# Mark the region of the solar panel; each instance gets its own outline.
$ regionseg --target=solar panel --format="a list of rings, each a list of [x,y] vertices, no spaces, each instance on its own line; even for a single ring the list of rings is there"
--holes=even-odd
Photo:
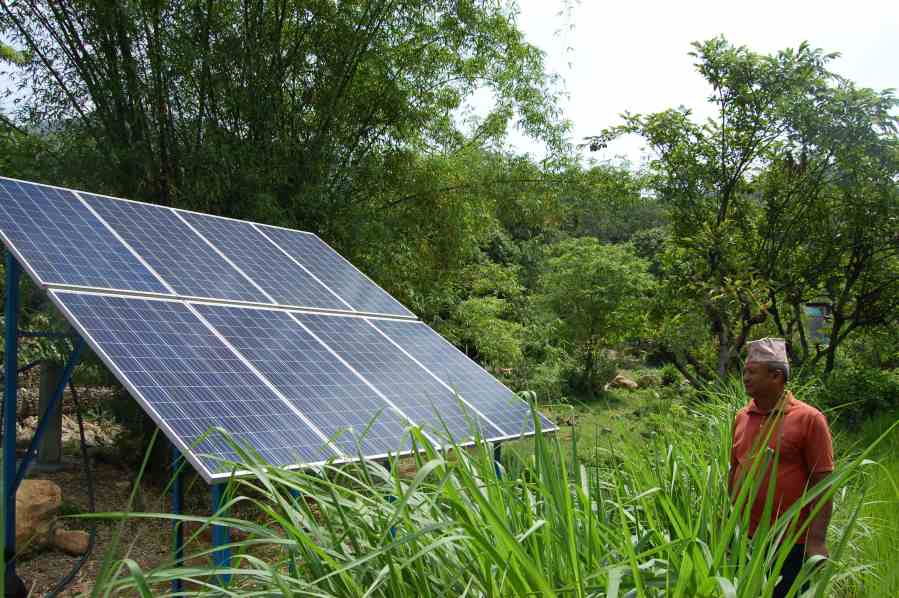
[[[289,257],[256,229],[252,223],[189,212],[178,213],[251,278],[280,305],[351,311],[351,307],[323,285],[305,269]]]
[[[300,411],[306,416],[346,454],[355,455],[360,451],[367,457],[383,456],[408,450],[409,440],[405,429],[407,425],[373,389],[308,333],[286,311],[198,304],[194,307],[238,351],[259,371]]]
[[[82,335],[135,397],[193,462],[208,481],[225,471],[218,459],[237,459],[234,449],[216,434],[199,441],[211,427],[220,427],[229,432],[235,441],[253,448],[270,463],[277,465],[320,462],[336,455],[319,435],[181,302],[94,294],[51,291],[51,295]]]
[[[24,267],[29,269],[39,284],[59,284],[152,293],[170,294],[155,277],[90,211],[73,192],[52,187],[17,181],[0,177],[0,230],[6,242],[19,257]]]
[[[293,314],[296,319],[332,349],[356,371],[375,387],[409,419],[421,426],[423,430],[442,441],[448,433],[459,444],[473,437],[477,427],[483,437],[495,437],[502,432],[464,405],[456,395],[396,347],[364,318],[301,313]]]
[[[116,199],[83,193],[85,200],[179,295],[263,303],[273,303],[268,297],[222,257],[177,216],[173,210],[164,207]]]
[[[470,404],[510,436],[534,432],[534,425],[529,405],[424,323],[392,320],[373,320],[373,324],[382,331],[420,363],[454,389]],[[541,426],[544,431],[555,429],[555,425],[541,415]]]
[[[321,240],[315,234],[269,226],[259,225],[260,230],[354,308],[359,311],[371,313],[415,317],[412,313]]]
[[[310,465],[333,458],[378,457],[410,450],[409,425],[419,426],[437,444],[466,443],[477,434],[489,441],[535,432],[528,405],[440,336],[313,234],[0,178],[0,234],[27,271],[50,292],[51,298],[105,363],[208,481],[229,475],[220,461],[238,459],[233,445],[210,430],[221,428],[274,465]],[[556,429],[547,419],[540,420],[544,430]]]

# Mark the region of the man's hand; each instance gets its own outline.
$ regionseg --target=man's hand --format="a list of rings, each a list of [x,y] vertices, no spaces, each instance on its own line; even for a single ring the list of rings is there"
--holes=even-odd
[[[827,529],[831,518],[833,504],[831,499],[824,503],[815,518],[811,521],[806,540],[805,556],[808,558],[812,556],[819,555],[828,558],[829,554],[826,544]],[[811,474],[809,486],[813,488],[828,476],[831,472],[821,472]],[[812,503],[813,510],[817,503]]]
[[[813,540],[812,538],[808,538],[805,548],[805,557],[809,558],[813,556],[819,555],[825,558],[829,558],[829,553],[825,541]]]

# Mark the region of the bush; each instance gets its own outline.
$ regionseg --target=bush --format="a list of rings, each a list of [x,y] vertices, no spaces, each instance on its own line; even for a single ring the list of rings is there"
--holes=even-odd
[[[678,382],[681,377],[680,373],[674,365],[670,363],[666,363],[661,370],[661,384],[665,386],[669,386]]]
[[[852,366],[831,372],[829,377],[822,381],[814,397],[819,406],[824,409],[838,411],[838,416],[851,424],[858,424],[873,414],[893,408],[899,407],[899,371],[889,371],[861,366]]]

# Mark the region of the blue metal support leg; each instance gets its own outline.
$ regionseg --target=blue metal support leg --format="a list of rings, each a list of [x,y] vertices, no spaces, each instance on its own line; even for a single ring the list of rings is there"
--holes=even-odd
[[[494,461],[495,471],[498,479],[502,479],[502,470],[501,463],[502,447],[500,443],[496,443],[494,446]]]
[[[36,453],[51,417],[59,407],[64,391],[85,348],[85,342],[79,337],[72,352],[67,360],[58,386],[55,391],[53,396],[44,413],[40,416],[37,427],[28,449],[19,466],[14,480],[14,490],[18,489],[27,472],[28,468]]]
[[[213,555],[213,561],[216,568],[226,568],[230,567],[230,548],[219,548],[230,543],[230,531],[228,527],[223,525],[212,525],[213,544],[215,548]],[[224,492],[227,484],[212,484],[212,491],[213,511],[218,516],[224,516],[226,513],[220,512],[224,499]],[[230,574],[223,574],[220,578],[221,584],[227,584],[230,580]]]
[[[7,250],[5,258],[5,323],[4,392],[3,462],[2,473],[5,528],[6,578],[8,580],[16,578],[15,563],[11,558],[15,553],[15,492],[16,460],[15,448],[16,442],[16,432],[18,341],[19,283],[21,272],[20,267],[12,253]]]
[[[170,444],[172,473],[171,497],[172,505],[171,510],[174,515],[182,515],[183,505],[183,484],[182,465],[183,461],[180,452],[174,444]],[[181,521],[175,520],[173,524],[174,546],[174,558],[176,567],[182,567],[184,559],[184,536],[183,525]],[[173,593],[179,593],[183,591],[183,583],[181,579],[173,579],[171,588]]]

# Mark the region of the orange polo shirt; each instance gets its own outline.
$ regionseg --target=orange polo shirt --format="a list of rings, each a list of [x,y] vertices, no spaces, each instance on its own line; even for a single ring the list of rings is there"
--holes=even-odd
[[[774,451],[779,451],[779,459],[773,498],[772,522],[802,496],[807,487],[811,474],[834,471],[831,433],[825,416],[817,409],[797,399],[787,390],[783,418],[770,435],[768,446]],[[765,412],[759,409],[754,400],[737,413],[734,424],[731,458],[731,467],[748,474],[752,464],[754,443],[757,435],[762,431],[768,418],[777,416],[775,411]],[[772,465],[769,465],[751,509],[749,534],[754,534],[763,514]],[[801,514],[800,524],[807,520],[810,509],[806,507]]]

